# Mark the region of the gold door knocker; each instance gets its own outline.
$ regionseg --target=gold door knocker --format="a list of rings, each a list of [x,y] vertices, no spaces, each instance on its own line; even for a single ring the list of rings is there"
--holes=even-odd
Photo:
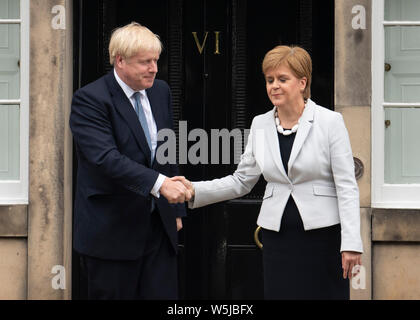
[[[263,248],[263,245],[259,239],[259,237],[258,236],[261,229],[261,228],[262,227],[258,226],[255,231],[254,234],[254,240],[257,246],[261,249]]]

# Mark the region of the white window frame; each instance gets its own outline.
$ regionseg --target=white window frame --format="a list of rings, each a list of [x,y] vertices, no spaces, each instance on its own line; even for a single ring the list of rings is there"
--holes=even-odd
[[[420,103],[392,103],[384,101],[384,75],[385,53],[385,26],[420,26],[420,21],[384,21],[384,0],[372,0],[372,106],[371,110],[372,140],[372,183],[371,187],[372,207],[377,208],[394,208],[409,209],[420,208],[420,184],[388,184],[384,182],[385,144],[385,108],[410,107],[420,107]]]
[[[0,104],[7,105],[20,105],[20,175],[19,180],[0,180],[0,205],[28,204],[29,174],[29,120],[29,73],[30,41],[30,0],[20,0],[20,19],[0,19],[1,24],[20,24],[20,98],[11,100],[0,99]]]

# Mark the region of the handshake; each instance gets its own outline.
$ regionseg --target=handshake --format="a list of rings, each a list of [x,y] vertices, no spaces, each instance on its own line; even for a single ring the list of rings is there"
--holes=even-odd
[[[171,178],[165,178],[165,179],[159,191],[168,201],[170,203],[182,203],[186,201],[190,201],[195,195],[194,188],[191,182],[182,176],[176,176]]]

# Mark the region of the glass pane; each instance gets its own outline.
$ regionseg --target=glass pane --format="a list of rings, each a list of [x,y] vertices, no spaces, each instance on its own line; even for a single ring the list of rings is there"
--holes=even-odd
[[[391,183],[396,184],[401,183],[405,184],[410,183],[420,183],[420,108],[386,108],[385,113],[386,124],[385,135],[385,183]]]
[[[420,27],[385,27],[385,77],[384,98],[386,102],[420,102]]]
[[[19,180],[20,172],[20,120],[19,122],[20,114],[20,109],[18,105],[0,105],[0,180]]]
[[[0,99],[20,99],[20,30],[20,25],[16,24],[0,24]]]
[[[420,0],[385,0],[385,20],[390,21],[420,21]]]
[[[20,0],[0,0],[0,19],[19,19],[20,17]]]

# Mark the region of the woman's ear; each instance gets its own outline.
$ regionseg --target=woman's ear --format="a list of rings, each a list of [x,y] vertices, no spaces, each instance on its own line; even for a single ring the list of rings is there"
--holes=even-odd
[[[304,92],[305,89],[307,84],[307,79],[306,77],[302,77],[299,81],[300,81],[301,91],[302,92]]]

